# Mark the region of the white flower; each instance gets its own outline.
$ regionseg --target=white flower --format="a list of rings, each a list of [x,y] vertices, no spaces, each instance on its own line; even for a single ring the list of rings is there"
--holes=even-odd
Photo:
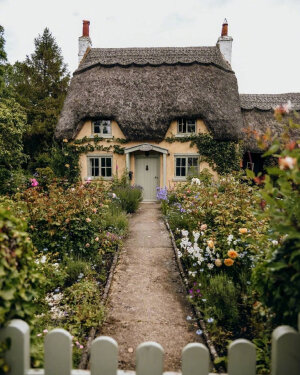
[[[272,240],[272,244],[275,246],[279,245],[278,244],[278,241],[276,240]]]
[[[183,237],[188,237],[189,232],[186,230],[182,230],[181,232]]]
[[[227,238],[228,245],[229,244],[231,243],[233,239],[233,235],[230,234]]]
[[[192,178],[191,182],[191,186],[192,185],[196,184],[194,185],[200,185],[200,180],[197,178]]]
[[[46,262],[47,258],[45,255],[43,255],[40,260],[41,263],[44,264]]]
[[[207,266],[210,270],[215,267],[214,266],[212,263],[208,263]]]
[[[193,231],[194,241],[197,242],[200,236],[200,233],[196,231]]]
[[[182,254],[178,249],[178,252],[177,253],[179,258],[183,257],[182,256]]]
[[[117,197],[115,193],[112,193],[112,198],[116,198]]]
[[[190,276],[195,277],[197,273],[197,271],[190,271],[188,272]]]

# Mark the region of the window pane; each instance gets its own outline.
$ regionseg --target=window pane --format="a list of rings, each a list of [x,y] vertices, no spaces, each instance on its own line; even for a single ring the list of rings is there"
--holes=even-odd
[[[101,168],[101,175],[102,177],[106,177],[106,172],[105,174],[106,169],[105,168]]]
[[[180,163],[181,159],[180,158],[176,158],[176,166],[180,166],[181,165],[181,161]]]
[[[195,124],[193,123],[189,123],[188,125],[187,132],[190,133],[195,133]]]
[[[101,160],[101,167],[105,167],[106,165],[105,160],[106,162],[106,158],[102,157]]]
[[[112,159],[109,157],[110,158],[106,158],[106,167],[111,167],[112,163]]]
[[[186,176],[186,167],[181,167],[181,176]]]
[[[94,123],[93,130],[94,133],[99,134],[100,132],[100,124],[98,124]]]
[[[112,175],[112,168],[111,167],[107,167],[106,170],[106,177],[111,177]]]
[[[180,176],[180,167],[176,167],[176,176]]]
[[[186,166],[186,158],[181,158],[181,164],[182,166]]]

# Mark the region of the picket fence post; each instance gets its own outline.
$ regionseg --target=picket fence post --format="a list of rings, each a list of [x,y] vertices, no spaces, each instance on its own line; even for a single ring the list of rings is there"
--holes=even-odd
[[[197,343],[192,343],[185,346],[182,351],[182,375],[208,375],[209,369],[209,352],[207,348],[203,344]]]
[[[72,337],[69,332],[63,329],[54,329],[46,335],[44,343],[44,363],[45,375],[71,375],[72,365]]]
[[[280,326],[273,331],[272,338],[271,368],[271,375],[300,375],[300,333],[293,328],[289,326]]]
[[[136,351],[136,375],[162,375],[163,369],[163,358],[164,352],[162,346],[157,343],[153,342],[146,342],[139,345]]]
[[[8,325],[0,330],[0,342],[9,337],[11,342],[9,350],[5,354],[5,358],[7,363],[11,369],[9,373],[11,375],[25,375],[29,369],[30,365],[30,329],[27,323],[19,319],[15,319],[10,321]]]
[[[244,375],[256,375],[256,352],[255,345],[249,341],[245,339],[237,339],[230,344],[228,350],[228,375],[240,375],[242,371]]]
[[[118,346],[117,342],[113,339],[105,336],[97,337],[93,342],[91,346],[91,356],[90,361],[91,371],[91,375],[116,375],[118,366]]]

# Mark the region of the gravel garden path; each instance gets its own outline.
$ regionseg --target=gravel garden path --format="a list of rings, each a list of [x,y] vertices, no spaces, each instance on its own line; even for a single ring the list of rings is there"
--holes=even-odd
[[[163,346],[165,353],[165,370],[172,371],[180,370],[181,349],[190,342],[201,342],[201,337],[196,334],[197,327],[195,322],[187,320],[187,316],[193,316],[185,297],[185,293],[176,264],[171,242],[160,212],[159,204],[153,203],[143,203],[136,214],[130,219],[129,234],[122,250],[118,264],[116,268],[111,288],[108,305],[108,315],[105,323],[101,330],[101,335],[112,336],[119,344],[119,368],[130,370],[135,369],[135,348],[144,341],[155,341]]]

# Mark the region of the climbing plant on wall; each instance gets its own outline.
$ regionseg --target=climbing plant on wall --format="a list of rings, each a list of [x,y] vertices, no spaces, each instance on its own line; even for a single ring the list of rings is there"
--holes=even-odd
[[[195,145],[198,149],[200,156],[201,161],[205,161],[215,170],[220,174],[230,173],[233,171],[238,171],[240,168],[240,162],[242,155],[242,144],[236,141],[222,141],[216,140],[209,134],[200,134],[184,137],[169,137],[165,139],[168,143],[179,142],[190,142],[191,147]]]

